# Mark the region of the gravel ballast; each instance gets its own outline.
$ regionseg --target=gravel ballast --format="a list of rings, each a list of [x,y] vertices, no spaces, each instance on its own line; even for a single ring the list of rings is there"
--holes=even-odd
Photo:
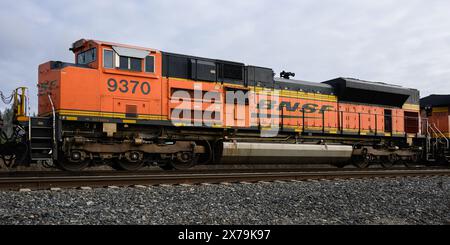
[[[408,178],[336,180],[320,181],[255,183],[249,184],[176,186],[127,187],[115,188],[94,188],[90,190],[70,189],[33,191],[29,192],[7,191],[0,191],[0,224],[246,224],[250,225],[257,224],[269,225],[274,224],[450,224],[450,177],[410,177]]]

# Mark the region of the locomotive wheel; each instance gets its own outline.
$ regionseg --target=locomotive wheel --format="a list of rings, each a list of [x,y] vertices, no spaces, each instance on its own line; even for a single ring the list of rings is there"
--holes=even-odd
[[[77,172],[81,171],[87,167],[88,167],[90,163],[90,159],[85,158],[85,153],[82,151],[72,151],[67,155],[66,156],[64,152],[59,152],[58,156],[58,160],[57,160],[55,165],[59,168],[66,171],[73,172]]]
[[[420,160],[420,153],[416,153],[418,154],[414,154],[410,159],[406,160],[401,160],[404,165],[409,168],[411,168],[416,167]]]
[[[138,170],[144,166],[144,156],[142,152],[136,151],[129,151],[122,155],[123,156],[119,159],[114,159],[113,162],[112,167],[117,170],[128,171],[134,171]]]
[[[393,153],[389,155],[388,155],[386,159],[382,159],[381,164],[384,168],[390,168],[397,162],[399,158],[397,154]]]
[[[113,168],[120,171],[134,171],[138,170],[143,167],[144,163],[145,162],[141,161],[132,162],[125,159],[118,160],[117,158],[112,165]]]
[[[184,152],[182,153],[178,153],[176,158],[172,160],[169,164],[173,169],[182,170],[186,170],[191,168],[196,165],[197,162],[199,157],[192,154],[193,153],[188,152]]]
[[[355,163],[356,167],[361,168],[367,168],[369,166],[371,158],[370,154],[368,154],[367,149],[363,149],[362,152],[361,156],[357,159],[356,159]]]
[[[171,162],[170,165],[172,168],[172,169],[181,170],[186,170],[191,168],[196,165],[194,164],[196,163],[187,163],[175,161],[173,162]]]

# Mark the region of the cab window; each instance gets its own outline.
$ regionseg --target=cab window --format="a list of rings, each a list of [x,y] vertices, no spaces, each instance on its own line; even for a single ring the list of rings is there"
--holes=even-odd
[[[103,60],[104,68],[114,68],[114,54],[113,50],[109,50],[105,49],[104,51]]]
[[[154,56],[146,56],[145,61],[145,72],[152,73],[154,73]]]
[[[77,55],[77,64],[83,65],[88,64],[92,62],[96,61],[96,48],[93,48],[86,51],[82,52]]]
[[[138,72],[142,71],[142,59],[124,56],[120,56],[119,61],[119,68],[123,70],[140,71]]]

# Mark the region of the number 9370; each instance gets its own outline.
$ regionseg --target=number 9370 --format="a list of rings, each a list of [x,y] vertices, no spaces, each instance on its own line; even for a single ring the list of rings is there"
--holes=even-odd
[[[113,92],[120,91],[118,92],[126,93],[130,93],[134,94],[138,91],[145,95],[149,94],[151,90],[150,83],[145,81],[143,82],[136,81],[132,80],[128,81],[124,79],[123,79],[118,82],[115,79],[111,78],[107,80],[108,91]]]

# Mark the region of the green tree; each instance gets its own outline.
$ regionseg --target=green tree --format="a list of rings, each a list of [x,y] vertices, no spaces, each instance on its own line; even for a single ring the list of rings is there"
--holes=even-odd
[[[6,108],[2,115],[3,124],[2,131],[5,132],[8,137],[9,137],[12,135],[13,131],[13,122],[14,112],[12,108]]]

